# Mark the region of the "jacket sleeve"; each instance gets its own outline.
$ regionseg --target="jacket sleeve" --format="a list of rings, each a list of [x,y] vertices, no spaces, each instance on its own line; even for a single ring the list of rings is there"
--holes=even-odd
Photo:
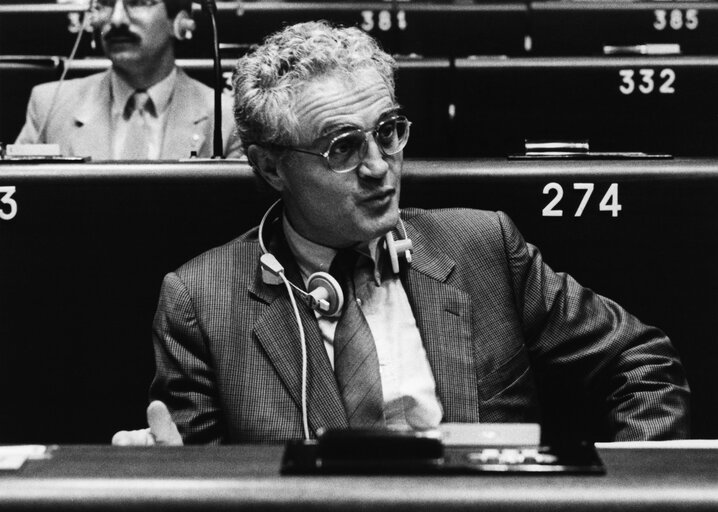
[[[218,444],[226,439],[226,430],[224,418],[217,396],[214,373],[211,364],[211,358],[205,342],[205,336],[197,317],[192,300],[185,285],[176,274],[170,273],[165,277],[160,294],[160,298],[153,325],[153,338],[156,366],[156,373],[150,389],[150,400],[162,400],[168,407],[185,444]]]
[[[233,105],[232,99],[224,95],[222,96],[222,109],[223,113],[222,126],[224,145],[224,152],[225,158],[239,158],[244,155],[241,142],[236,129],[232,105]]]
[[[526,341],[542,395],[542,403],[548,403],[546,414],[562,417],[563,427],[553,426],[549,435],[566,437],[587,427],[597,440],[654,440],[683,438],[689,436],[689,387],[679,358],[670,341],[659,329],[645,325],[614,302],[580,285],[569,275],[555,272],[545,264],[539,251],[524,240],[510,219],[502,212],[499,216],[518,311],[521,316]]]

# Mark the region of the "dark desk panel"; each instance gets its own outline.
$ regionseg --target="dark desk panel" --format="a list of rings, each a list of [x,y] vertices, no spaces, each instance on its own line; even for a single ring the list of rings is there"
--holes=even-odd
[[[154,370],[149,331],[163,274],[202,251],[231,239],[260,221],[260,200],[249,168],[223,162],[207,165],[65,166],[60,167],[0,165],[0,186],[16,186],[17,215],[11,220],[0,222],[0,380],[3,389],[18,391],[5,393],[0,414],[0,442],[34,440],[44,442],[107,442],[117,427],[143,424],[148,385]],[[1,203],[6,214],[11,210],[7,203]]]
[[[106,443],[116,429],[143,425],[147,388],[153,372],[150,327],[162,276],[196,254],[231,239],[257,223],[271,200],[257,189],[251,172],[245,164],[215,162],[178,164],[0,165],[0,214],[0,370],[0,388],[6,390],[0,410],[0,443],[17,442]],[[477,161],[410,161],[406,162],[401,204],[426,207],[461,206],[504,210],[511,215],[528,241],[538,245],[552,268],[572,273],[581,283],[618,301],[642,320],[665,329],[681,354],[693,389],[695,437],[718,437],[718,415],[716,411],[718,351],[715,313],[718,309],[718,161],[712,160],[611,161],[583,162],[481,160]]]
[[[604,45],[631,46],[645,44],[678,44],[684,55],[715,55],[718,50],[718,5],[713,2],[644,2],[598,1],[564,2],[550,1],[546,2],[534,2],[530,4],[530,30],[533,52],[537,55],[602,55]]]
[[[460,59],[456,61],[455,90],[455,156],[501,156],[523,152],[524,139],[564,140],[588,139],[593,151],[638,151],[688,156],[715,155],[718,151],[715,141],[718,133],[718,97],[713,93],[718,87],[718,60],[714,57],[597,57],[593,58],[572,58]]]
[[[385,50],[393,54],[415,54],[428,57],[441,57],[495,54],[519,55],[525,53],[524,46],[527,30],[527,6],[521,1],[499,3],[483,2],[476,4],[457,5],[426,2],[243,2],[238,8],[227,2],[219,20],[220,40],[225,43],[247,45],[259,43],[264,37],[286,25],[321,19],[346,26],[357,26],[377,39]],[[200,26],[199,39],[207,38]]]
[[[399,26],[400,30],[397,49],[390,48],[394,53],[433,56],[466,57],[472,55],[523,55],[527,52],[525,47],[528,30],[528,12],[525,4],[513,0],[501,3],[480,2],[464,5],[447,5],[424,3],[397,3],[397,16],[401,16],[404,24]]]
[[[268,35],[286,26],[301,22],[321,20],[326,20],[344,26],[357,26],[377,39],[388,52],[397,47],[398,27],[398,19],[393,8],[393,3],[377,1],[372,2],[249,2],[240,4],[240,10],[224,11],[218,22],[218,29],[223,43],[249,45],[259,43]]]
[[[81,5],[61,4],[49,2],[44,3],[26,4],[28,3],[0,4],[0,54],[9,55],[69,55],[77,38],[78,33],[83,27],[83,13]],[[92,36],[88,21],[85,25],[86,30],[76,56],[81,57],[102,53],[98,46],[95,50],[91,46]]]
[[[61,60],[55,57],[21,57],[13,58],[7,57],[0,57],[0,142],[7,143],[13,143],[25,121],[26,107],[32,87],[38,84],[56,79],[60,74]]]
[[[30,461],[17,473],[0,474],[0,510],[275,510],[351,511],[355,510],[400,511],[508,511],[565,510],[580,511],[613,510],[649,512],[715,510],[718,506],[718,488],[715,484],[715,469],[718,464],[718,450],[662,449],[601,449],[600,453],[607,467],[606,476],[469,476],[285,477],[279,475],[281,446],[186,447],[182,448],[129,448],[61,446],[49,460]]]

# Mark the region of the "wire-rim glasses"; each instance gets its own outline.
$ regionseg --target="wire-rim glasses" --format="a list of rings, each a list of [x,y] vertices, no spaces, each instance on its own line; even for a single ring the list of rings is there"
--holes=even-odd
[[[279,146],[285,149],[323,157],[331,170],[337,173],[344,173],[349,172],[357,168],[365,158],[368,151],[368,135],[372,135],[383,156],[392,156],[403,150],[408,141],[411,123],[404,115],[397,115],[381,121],[373,128],[366,130],[358,128],[345,131],[331,138],[326,151],[319,152],[287,146]]]

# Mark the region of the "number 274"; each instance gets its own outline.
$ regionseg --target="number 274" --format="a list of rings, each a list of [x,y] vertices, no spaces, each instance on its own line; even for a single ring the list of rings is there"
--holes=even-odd
[[[542,216],[547,217],[559,217],[563,216],[563,210],[558,208],[564,196],[564,190],[561,184],[554,182],[545,184],[542,194],[552,196],[547,204],[542,211]],[[611,183],[599,203],[599,211],[611,211],[612,217],[617,217],[622,208],[618,198],[618,183]],[[594,183],[573,183],[573,189],[579,191],[583,191],[583,195],[574,214],[575,217],[580,217],[584,212],[595,187]]]

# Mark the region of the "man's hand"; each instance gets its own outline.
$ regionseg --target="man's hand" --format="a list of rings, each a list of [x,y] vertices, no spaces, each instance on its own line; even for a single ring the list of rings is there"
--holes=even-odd
[[[171,416],[165,404],[160,401],[154,401],[147,407],[147,419],[149,428],[129,431],[120,431],[115,434],[112,439],[112,445],[119,446],[136,446],[170,445],[178,446],[184,444],[175,424],[172,420]]]

